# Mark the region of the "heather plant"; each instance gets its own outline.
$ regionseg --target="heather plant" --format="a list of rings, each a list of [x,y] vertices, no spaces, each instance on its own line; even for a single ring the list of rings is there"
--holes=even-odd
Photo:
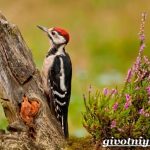
[[[146,15],[147,14],[143,13],[142,18],[139,36],[140,38],[140,46],[138,55],[135,62],[132,66],[128,71],[125,81],[124,86],[122,90],[118,90],[117,88],[113,89],[104,88],[103,91],[96,90],[90,86],[87,95],[84,95],[85,112],[83,114],[83,125],[96,141],[101,141],[106,138],[112,138],[110,137],[121,138],[140,138],[138,137],[149,138],[150,136],[150,62],[147,57],[143,55],[143,53],[145,46],[145,40],[144,27]]]

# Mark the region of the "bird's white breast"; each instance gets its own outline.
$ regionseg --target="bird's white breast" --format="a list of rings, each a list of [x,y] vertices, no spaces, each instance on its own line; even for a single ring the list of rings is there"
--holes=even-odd
[[[47,81],[48,77],[46,76],[48,76],[48,72],[52,65],[54,61],[55,55],[51,55],[47,57],[46,57],[43,64],[42,71],[42,79],[44,88],[47,94],[49,91]],[[48,82],[50,82],[49,80]]]

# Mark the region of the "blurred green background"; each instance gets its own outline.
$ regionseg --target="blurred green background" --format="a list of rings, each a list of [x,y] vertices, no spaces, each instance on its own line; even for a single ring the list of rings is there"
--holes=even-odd
[[[82,112],[84,111],[83,100],[82,96],[86,91],[90,84],[101,89],[105,87],[121,87],[124,81],[124,78],[128,69],[136,58],[138,51],[139,44],[138,35],[139,28],[141,17],[141,12],[146,11],[148,12],[148,16],[146,24],[146,29],[147,47],[150,47],[150,1],[146,0],[74,0],[76,1],[68,0],[0,0],[0,9],[7,18],[12,22],[18,25],[27,44],[31,49],[36,64],[39,69],[41,69],[42,63],[47,51],[49,48],[49,41],[45,34],[40,31],[35,25],[42,25],[48,27],[58,26],[66,29],[70,33],[71,39],[67,47],[67,50],[71,57],[73,65],[72,95],[69,110],[69,129],[71,135],[84,136],[86,133],[82,126]],[[0,128],[5,128],[6,124],[6,120],[0,107]],[[150,51],[146,47],[145,53],[150,57]]]

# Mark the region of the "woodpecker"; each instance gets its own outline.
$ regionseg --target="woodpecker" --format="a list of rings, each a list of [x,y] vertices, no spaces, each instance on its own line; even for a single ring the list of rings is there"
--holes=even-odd
[[[65,138],[68,138],[68,108],[70,100],[71,90],[72,69],[72,65],[69,54],[65,51],[65,48],[69,41],[69,35],[67,31],[58,27],[48,28],[41,26],[38,25],[38,29],[39,28],[46,33],[50,40],[51,46],[45,58],[42,69],[42,79],[45,93],[48,95],[50,100],[49,103],[52,111],[57,120],[60,124]]]

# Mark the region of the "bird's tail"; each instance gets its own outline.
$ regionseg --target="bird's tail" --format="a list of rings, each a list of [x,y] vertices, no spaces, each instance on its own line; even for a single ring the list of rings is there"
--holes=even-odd
[[[68,128],[68,108],[66,105],[65,107],[63,106],[56,105],[56,103],[53,103],[52,108],[53,112],[52,110],[52,115],[54,111],[54,115],[61,126],[62,131],[65,138],[68,138],[69,137]]]
[[[67,139],[69,137],[68,126],[68,109],[69,108],[65,109],[65,111],[62,116],[63,117],[62,122],[61,124],[64,135],[65,138]]]

